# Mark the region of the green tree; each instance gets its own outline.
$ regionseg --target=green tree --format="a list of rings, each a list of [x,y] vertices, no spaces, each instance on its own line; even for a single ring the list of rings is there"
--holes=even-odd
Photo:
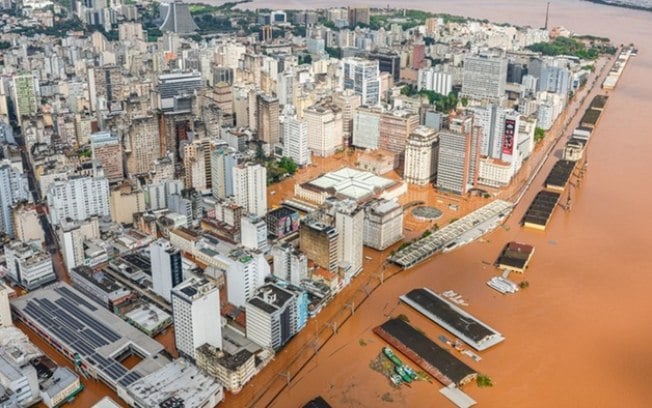
[[[298,169],[297,165],[292,158],[286,157],[282,157],[279,161],[279,166],[284,169],[287,173],[291,175],[295,174]]]
[[[534,139],[537,143],[541,141],[545,136],[545,130],[541,128],[537,127],[535,129]]]

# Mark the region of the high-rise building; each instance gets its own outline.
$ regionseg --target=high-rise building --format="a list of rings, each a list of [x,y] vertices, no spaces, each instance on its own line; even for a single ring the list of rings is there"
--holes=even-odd
[[[379,62],[376,60],[373,61],[355,57],[351,57],[342,59],[341,64],[342,65],[341,86],[343,90],[351,89],[362,98],[362,104],[371,106],[375,106],[379,104],[381,99],[380,90],[380,79]]]
[[[339,235],[338,246],[338,260],[341,266],[344,270],[344,281],[347,285],[352,278],[358,274],[362,269],[363,260],[364,212],[362,208],[353,200],[334,202],[335,220],[335,229]]]
[[[262,93],[257,95],[256,101],[257,105],[257,124],[258,140],[273,146],[279,143],[280,139],[279,134],[280,130],[279,123],[279,99]]]
[[[171,290],[181,283],[183,278],[181,254],[179,250],[171,245],[170,242],[164,239],[160,239],[150,243],[149,250],[151,263],[152,279],[152,288],[155,293],[170,302],[172,297]]]
[[[246,303],[246,328],[247,338],[263,347],[277,350],[284,345],[298,332],[297,299],[295,294],[288,290],[274,284],[269,284],[258,289],[255,296]]]
[[[100,239],[99,221],[96,216],[80,222],[62,222],[57,230],[57,233],[61,249],[63,261],[67,269],[70,270],[75,267],[85,264],[85,259],[84,240]]]
[[[248,163],[236,166],[233,170],[233,194],[238,205],[244,208],[246,212],[253,214],[260,217],[264,217],[267,211],[267,172],[265,167],[258,164]]]
[[[385,52],[378,51],[367,54],[367,58],[370,60],[377,60],[379,64],[379,71],[389,73],[395,84],[396,83],[400,82],[401,61],[401,57],[397,54],[389,51]]]
[[[538,91],[554,92],[563,96],[567,95],[570,89],[571,81],[571,73],[566,67],[547,66],[542,69],[538,82]]]
[[[194,72],[178,72],[160,75],[159,79],[160,105],[162,110],[170,110],[174,109],[174,103],[175,97],[183,95],[192,94],[197,90],[201,88],[203,84],[201,73],[196,71]]]
[[[28,242],[34,240],[43,242],[45,239],[45,235],[39,219],[39,215],[35,206],[32,204],[21,203],[13,207],[13,222],[16,239],[23,242]]]
[[[91,109],[93,112],[106,111],[112,112],[121,110],[122,106],[124,85],[124,78],[119,66],[112,65],[103,67],[93,67],[88,69],[88,80]]]
[[[415,130],[419,124],[419,115],[408,111],[399,110],[382,114],[380,120],[380,148],[389,152],[400,155],[404,152],[407,138]]]
[[[398,203],[397,199],[388,200],[382,199],[376,199],[365,205],[364,230],[364,237],[363,241],[364,245],[375,249],[381,251],[389,247],[403,238],[403,207]]]
[[[5,246],[5,253],[8,272],[8,278],[16,284],[30,291],[52,282],[57,279],[53,268],[52,257],[35,246],[31,246],[19,241],[14,241]]]
[[[428,68],[423,68],[418,71],[418,75],[417,88],[419,91],[424,90],[429,90],[443,95],[447,95],[452,92],[453,78],[451,73],[443,71],[440,66],[435,66]]]
[[[477,163],[479,156],[479,137],[480,131],[473,129],[473,121],[472,116],[463,116],[450,119],[449,129],[443,129],[439,134],[439,152],[437,172],[437,188],[444,191],[449,191],[461,195],[466,193],[470,185],[474,185],[477,174]]]
[[[265,253],[269,251],[269,244],[267,240],[267,224],[264,219],[250,214],[246,216],[243,216],[241,220],[241,237],[242,245],[246,248],[259,251]]]
[[[247,301],[253,296],[256,289],[264,284],[265,280],[270,274],[270,268],[263,254],[257,251],[248,251],[241,248],[231,252],[228,257],[223,257],[226,264],[226,281],[227,297],[229,302],[237,307],[244,307]]]
[[[154,115],[136,115],[130,119],[128,132],[129,138],[129,143],[125,145],[127,160],[127,171],[130,176],[146,174],[153,170],[155,160],[161,156],[160,145],[159,123]]]
[[[67,180],[59,180],[52,183],[48,190],[47,199],[50,219],[53,224],[57,224],[62,221],[69,218],[74,221],[82,221],[92,216],[110,216],[109,195],[109,186],[107,178],[77,177],[72,177]]]
[[[109,183],[118,182],[124,179],[123,158],[122,145],[118,137],[114,134],[108,131],[104,131],[91,134],[90,138],[91,144],[92,157],[94,161],[102,165],[105,177],[108,179]]]
[[[350,27],[355,27],[359,23],[366,24],[364,25],[369,25],[370,21],[370,11],[369,7],[349,7],[348,12],[348,19]]]
[[[212,283],[204,279],[192,278],[183,282],[172,289],[172,301],[175,342],[176,348],[182,356],[194,361],[197,348],[205,344],[222,349],[221,321],[219,288]]]
[[[31,197],[28,184],[27,175],[21,172],[16,171],[7,161],[0,163],[0,231],[11,237],[15,236],[14,224],[12,214],[12,206],[22,201],[28,201]]]
[[[0,281],[0,329],[14,325],[13,324],[11,312],[9,297],[15,294],[14,290]]]
[[[357,109],[361,106],[361,96],[349,89],[339,93],[336,93],[333,97],[333,103],[341,109],[342,113],[343,139],[346,146],[352,146],[353,124],[353,119]]]
[[[404,170],[403,179],[409,183],[419,185],[426,185],[434,181],[437,173],[437,163],[439,142],[437,132],[430,128],[423,126],[419,126],[409,135],[406,145]]]
[[[343,138],[342,113],[341,109],[328,100],[323,100],[316,104],[304,109],[304,119],[307,123],[308,147],[315,155],[323,157],[334,154],[337,149],[342,147],[343,143]]]
[[[507,59],[500,57],[485,55],[467,55],[464,60],[462,87],[462,95],[473,99],[482,100],[490,100],[494,101],[502,98],[505,92],[505,88],[507,73]]]
[[[311,163],[311,158],[310,151],[308,147],[308,123],[304,120],[298,119],[294,116],[287,116],[282,123],[283,145],[283,156],[291,158],[298,166],[305,166]]]
[[[354,115],[353,124],[352,137],[354,146],[366,149],[370,149],[374,150],[379,148],[380,144],[380,123],[382,111],[380,108],[370,108],[365,106],[361,106]]]
[[[304,253],[300,251],[289,243],[277,244],[272,248],[273,262],[273,274],[277,277],[298,286],[300,285],[302,280],[306,279],[308,274],[308,260]]]
[[[161,18],[163,22],[159,29],[164,32],[172,32],[182,34],[189,34],[199,29],[194,21],[190,12],[188,4],[177,0],[167,3],[160,3],[159,10]]]
[[[234,195],[233,180],[233,171],[238,163],[237,153],[234,148],[226,147],[220,147],[211,152],[212,193],[214,198],[219,198],[224,199]]]
[[[196,140],[184,146],[184,180],[186,188],[194,188],[199,192],[209,191],[212,183],[211,153],[210,142],[207,138],[202,140]]]
[[[16,113],[19,123],[22,123],[22,117],[29,116],[36,114],[38,112],[39,100],[39,83],[37,78],[33,74],[14,75],[12,86]]]
[[[331,272],[337,272],[338,266],[338,247],[339,235],[336,229],[320,220],[309,215],[301,221],[300,238],[300,250],[311,260],[321,267]]]

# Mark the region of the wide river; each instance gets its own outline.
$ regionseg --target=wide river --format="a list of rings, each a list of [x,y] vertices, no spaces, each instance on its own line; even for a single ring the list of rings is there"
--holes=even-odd
[[[482,353],[483,360],[476,363],[461,355],[465,362],[494,379],[493,388],[466,387],[467,392],[484,407],[652,407],[652,321],[652,219],[646,211],[652,208],[652,192],[644,191],[652,178],[652,124],[647,116],[652,110],[652,13],[604,6],[582,1],[562,0],[551,3],[549,27],[564,26],[572,31],[610,37],[616,44],[633,42],[640,48],[639,56],[632,60],[611,97],[589,148],[590,165],[569,214],[557,209],[546,233],[522,229],[518,224],[523,208],[518,209],[508,223],[508,229],[499,229],[488,237],[489,243],[477,242],[442,256],[437,256],[421,266],[397,276],[378,289],[277,399],[273,407],[295,407],[320,394],[335,407],[366,407],[395,406],[418,407],[451,406],[437,391],[438,384],[418,383],[398,391],[391,388],[386,379],[368,367],[383,343],[370,329],[384,321],[387,312],[408,314],[411,322],[433,338],[442,331],[432,323],[403,305],[396,307],[398,296],[415,287],[429,287],[436,291],[457,290],[471,305],[466,309],[504,334],[507,341]],[[522,25],[543,26],[546,2],[531,0],[418,1],[392,2],[388,5],[483,18]],[[511,239],[536,245],[536,254],[526,274],[531,286],[517,295],[504,297],[485,286],[485,281],[497,272],[482,262],[493,262],[503,244]],[[250,7],[289,8],[324,7],[351,3],[324,1],[267,0],[246,5]],[[387,2],[365,1],[368,6],[387,6]],[[380,398],[386,393],[391,398],[394,402],[385,402]],[[524,198],[528,204],[537,187]]]

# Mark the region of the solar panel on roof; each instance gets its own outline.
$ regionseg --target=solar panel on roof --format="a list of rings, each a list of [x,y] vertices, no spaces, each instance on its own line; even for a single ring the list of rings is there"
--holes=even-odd
[[[89,327],[99,334],[106,338],[111,343],[118,341],[121,337],[101,323],[81,310],[76,308],[71,302],[64,298],[61,298],[54,301],[60,306],[83,322]]]
[[[92,311],[96,311],[98,309],[97,308],[88,302],[86,301],[66,287],[59,287],[54,289],[56,292],[65,297],[66,297],[70,298],[74,300],[79,304],[83,305]]]

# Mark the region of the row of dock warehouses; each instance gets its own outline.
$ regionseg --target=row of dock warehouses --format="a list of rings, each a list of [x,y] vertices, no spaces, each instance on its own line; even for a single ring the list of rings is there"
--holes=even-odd
[[[603,80],[602,88],[606,90],[610,90],[614,89],[624,70],[629,60],[629,58],[637,55],[637,50],[633,47],[627,47],[622,49],[617,59],[604,81]]]
[[[609,97],[605,95],[596,95],[580,120],[580,126],[573,131],[571,137],[565,145],[563,153],[563,158],[554,165],[544,182],[544,188],[538,193],[523,217],[522,224],[526,227],[541,230],[545,230],[552,216],[553,211],[561,199],[562,195],[567,189],[571,177],[581,162],[580,175],[588,164],[588,159],[586,155],[586,148],[597,125]]]

